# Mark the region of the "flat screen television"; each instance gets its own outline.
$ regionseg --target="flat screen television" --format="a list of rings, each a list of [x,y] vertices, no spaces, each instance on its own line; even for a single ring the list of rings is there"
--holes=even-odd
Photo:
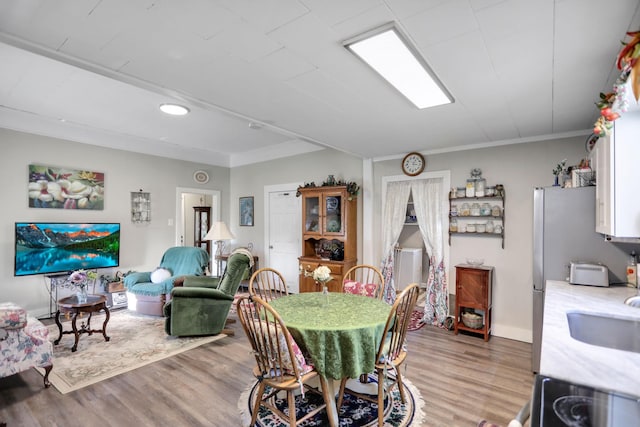
[[[92,269],[116,267],[119,265],[120,223],[95,223],[15,222],[15,276],[23,276],[41,274],[46,275],[72,271],[80,269]]]

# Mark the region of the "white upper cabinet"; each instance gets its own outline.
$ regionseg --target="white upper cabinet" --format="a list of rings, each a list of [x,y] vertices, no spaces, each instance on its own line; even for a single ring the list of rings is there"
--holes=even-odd
[[[600,138],[595,145],[594,159],[597,184],[596,193],[596,232],[614,237],[625,238],[640,238],[640,110],[630,110],[615,121],[610,135]]]

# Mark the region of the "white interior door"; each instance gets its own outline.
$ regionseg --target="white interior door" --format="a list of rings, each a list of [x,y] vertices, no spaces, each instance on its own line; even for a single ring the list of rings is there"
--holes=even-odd
[[[265,191],[268,200],[267,221],[266,239],[268,259],[266,265],[277,270],[283,275],[290,292],[299,293],[298,272],[298,260],[301,250],[301,207],[300,198],[296,197],[296,190],[291,190]]]

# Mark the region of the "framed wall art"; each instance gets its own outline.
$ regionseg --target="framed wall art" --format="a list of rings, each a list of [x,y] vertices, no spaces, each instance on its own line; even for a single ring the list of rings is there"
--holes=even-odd
[[[77,209],[94,210],[104,210],[104,173],[42,165],[30,164],[29,168],[28,183],[28,193],[29,207],[38,208]]]
[[[249,196],[247,197],[240,197],[239,200],[240,226],[254,226],[254,196]]]

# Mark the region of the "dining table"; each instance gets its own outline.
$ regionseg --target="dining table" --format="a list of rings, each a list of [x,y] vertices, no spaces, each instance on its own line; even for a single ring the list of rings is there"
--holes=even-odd
[[[336,396],[335,380],[346,378],[357,378],[362,374],[366,374],[374,371],[378,348],[385,333],[385,326],[392,306],[383,301],[365,296],[341,293],[306,292],[308,293],[292,294],[272,300],[269,304],[278,312],[295,341],[310,358],[318,374],[326,379],[329,396]],[[338,412],[334,398],[327,402],[327,413],[331,427],[339,425]]]

